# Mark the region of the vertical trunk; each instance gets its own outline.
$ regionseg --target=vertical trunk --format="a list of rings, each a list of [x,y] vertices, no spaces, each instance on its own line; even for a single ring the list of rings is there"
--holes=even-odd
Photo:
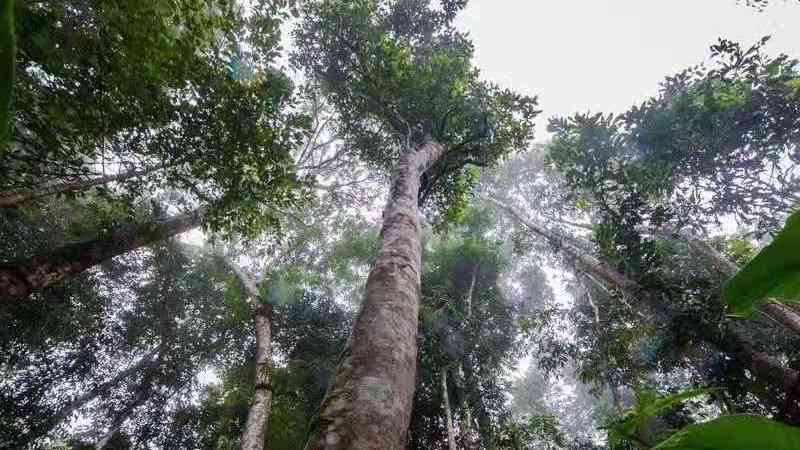
[[[421,228],[418,204],[421,175],[441,157],[445,150],[440,144],[429,141],[414,150],[405,152],[401,157],[384,214],[378,253],[366,283],[365,298],[335,377],[322,403],[318,430],[306,446],[308,450],[362,449],[399,450],[405,448],[415,384],[417,348],[416,341],[420,292]]]
[[[617,414],[621,415],[624,411],[624,405],[622,399],[622,393],[619,386],[615,384],[612,380],[608,380],[609,388],[611,393],[613,406]]]
[[[443,400],[443,408],[445,412],[446,424],[447,428],[448,446],[448,450],[456,450],[455,434],[449,398],[447,383],[447,370],[446,368],[442,370],[441,377],[441,385]]]
[[[241,441],[241,450],[263,450],[270,411],[272,394],[270,382],[271,334],[270,308],[266,305],[260,305],[254,311],[256,338],[255,374],[255,392],[249,408],[247,420]]]
[[[255,391],[249,407],[246,424],[241,437],[241,450],[262,450],[264,447],[270,412],[272,395],[270,376],[271,366],[271,321],[272,309],[270,305],[260,303],[257,283],[237,265],[229,261],[228,264],[236,274],[244,286],[252,312],[254,320],[256,339],[256,345],[254,381]]]
[[[90,241],[66,245],[49,253],[36,256],[30,259],[0,266],[0,297],[13,297],[24,296],[62,280],[72,278],[90,267],[109,259],[147,245],[163,240],[199,226],[204,213],[201,208],[188,214],[177,216],[160,223],[130,224],[117,228],[109,234]]]
[[[464,411],[464,418],[461,425],[461,433],[464,444],[467,449],[475,448],[478,444],[478,440],[474,438],[472,428],[473,424],[472,411],[467,396],[465,395],[462,407]],[[465,297],[466,317],[469,322],[472,318],[472,313],[473,309],[472,304],[479,266],[476,264],[473,269],[468,289]],[[466,379],[462,364],[460,361],[458,370],[462,378]]]
[[[165,167],[161,165],[136,170],[132,170],[112,175],[108,175],[90,179],[59,183],[48,185],[35,190],[23,192],[10,192],[0,193],[0,208],[7,208],[14,207],[22,203],[47,196],[68,192],[80,191],[113,182],[119,182],[140,176],[147,175]]]

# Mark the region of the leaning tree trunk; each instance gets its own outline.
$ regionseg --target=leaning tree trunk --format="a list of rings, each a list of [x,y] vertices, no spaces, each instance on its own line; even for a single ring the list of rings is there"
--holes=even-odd
[[[113,378],[98,385],[73,400],[55,414],[49,427],[44,434],[48,433],[69,417],[75,412],[96,398],[101,396],[105,396],[112,389],[127,379],[140,371],[148,368],[152,369],[155,356],[160,352],[161,346],[159,346],[147,354],[137,363],[119,373]]]
[[[714,269],[723,277],[730,278],[740,271],[740,267],[703,241],[695,238],[679,236],[682,239],[687,242],[692,249],[710,261]],[[797,313],[779,302],[770,300],[758,304],[757,309],[778,321],[794,333],[800,334],[800,314]]]
[[[366,283],[365,298],[335,377],[321,405],[318,429],[306,446],[307,450],[365,449],[400,450],[405,448],[415,383],[417,347],[416,342],[420,294],[421,228],[418,205],[421,177],[444,153],[444,148],[436,142],[428,141],[412,151],[407,151],[401,156],[384,213],[378,253]]]
[[[113,182],[120,182],[133,178],[150,174],[165,167],[163,164],[142,169],[132,170],[112,175],[108,175],[95,178],[68,182],[57,183],[41,187],[42,188],[21,192],[10,192],[0,193],[0,208],[8,208],[17,206],[22,203],[36,199],[58,194],[81,191],[97,186],[104,185]]]
[[[241,440],[241,450],[262,450],[264,446],[271,406],[272,393],[270,380],[271,360],[271,321],[272,309],[270,305],[260,303],[258,289],[255,281],[235,264],[228,262],[244,286],[248,297],[248,302],[251,306],[255,325],[256,345],[254,383],[255,389],[253,398],[250,404],[244,431]]]
[[[108,444],[113,437],[122,427],[138,408],[149,400],[153,392],[153,384],[155,377],[155,372],[162,361],[163,353],[160,353],[158,359],[151,369],[137,387],[136,396],[115,414],[108,430],[102,436],[95,445],[95,449],[103,450]]]
[[[784,365],[777,359],[765,353],[755,351],[751,342],[731,329],[722,335],[715,330],[700,330],[703,339],[721,351],[736,359],[741,365],[749,370],[755,379],[780,390],[786,397],[786,410],[800,414],[800,373]],[[579,270],[590,274],[631,297],[640,299],[657,311],[664,311],[664,306],[658,293],[652,292],[618,271],[609,264],[586,254],[568,243],[565,238],[526,219],[512,208],[498,201],[490,199],[495,204],[508,212],[516,219],[532,231],[555,243],[560,244],[560,250],[574,262]]]
[[[97,264],[135,249],[163,240],[194,228],[200,225],[204,214],[203,208],[190,213],[174,217],[162,222],[156,222],[144,224],[128,224],[114,230],[109,234],[90,241],[69,244],[48,253],[39,255],[27,260],[9,264],[0,265],[0,297],[13,297],[24,296],[62,280],[71,278]]]

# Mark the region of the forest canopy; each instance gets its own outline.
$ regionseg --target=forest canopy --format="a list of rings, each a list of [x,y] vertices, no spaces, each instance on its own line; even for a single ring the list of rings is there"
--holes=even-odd
[[[483,74],[480,41],[460,19],[470,11],[467,0],[65,0],[60,2],[0,0],[0,358],[0,448],[60,450],[114,449],[315,450],[357,449],[796,450],[800,447],[800,161],[800,56],[776,52],[769,36],[743,43],[728,38],[694,43],[707,55],[694,66],[669,73],[623,111],[599,110],[551,114],[531,90]],[[777,7],[800,9],[796,2],[728,1],[740,14],[756,16]],[[559,71],[558,64],[543,62],[540,70]]]

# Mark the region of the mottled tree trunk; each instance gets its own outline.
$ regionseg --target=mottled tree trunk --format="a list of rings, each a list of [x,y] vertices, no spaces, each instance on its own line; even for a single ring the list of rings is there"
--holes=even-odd
[[[759,305],[758,309],[777,320],[787,328],[791,330],[795,333],[800,334],[800,315],[786,306],[778,302],[770,300],[767,300]]]
[[[260,450],[264,449],[269,416],[271,411],[271,403],[272,395],[270,375],[271,371],[271,323],[272,309],[270,305],[261,303],[259,299],[259,292],[256,282],[235,263],[228,261],[229,265],[243,284],[251,308],[254,321],[256,340],[256,349],[254,369],[254,394],[249,407],[246,424],[241,437],[241,450]]]
[[[444,154],[441,144],[429,141],[412,151],[407,151],[401,156],[384,213],[378,253],[367,280],[364,300],[335,377],[322,403],[318,429],[305,447],[309,450],[367,449],[382,450],[400,450],[405,448],[415,385],[417,348],[416,343],[420,294],[421,228],[418,204],[421,176]]]
[[[266,304],[256,308],[254,312],[256,339],[255,374],[255,392],[249,408],[247,420],[241,441],[241,450],[260,450],[264,449],[268,421],[271,405],[272,393],[270,381],[271,359],[271,328],[270,309]]]
[[[442,370],[441,377],[441,384],[443,403],[443,407],[445,414],[446,424],[447,428],[448,448],[450,450],[456,450],[455,432],[453,422],[452,413],[450,405],[447,381],[447,370],[446,368]]]
[[[59,183],[48,185],[35,190],[20,192],[10,192],[0,193],[0,208],[7,208],[14,207],[22,203],[36,199],[58,194],[69,192],[82,191],[93,187],[107,184],[113,182],[119,182],[152,173],[165,167],[161,165],[143,169],[133,170],[112,175],[108,175],[90,179]]]
[[[74,277],[92,266],[135,249],[163,240],[194,228],[201,225],[204,210],[200,209],[191,213],[174,217],[162,222],[143,224],[130,224],[117,228],[109,234],[90,241],[66,245],[49,253],[40,255],[27,260],[0,266],[0,297],[24,296],[62,280]]]

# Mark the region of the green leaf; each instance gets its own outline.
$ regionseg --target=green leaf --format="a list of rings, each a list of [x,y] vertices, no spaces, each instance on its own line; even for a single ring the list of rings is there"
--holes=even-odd
[[[14,0],[0,0],[0,155],[4,152],[6,142],[9,136],[9,125],[10,111],[14,80],[16,48],[16,44],[14,20]]]
[[[788,219],[784,228],[775,238],[771,244],[763,249],[759,254],[732,279],[724,287],[722,295],[724,300],[735,314],[750,314],[757,302],[766,298],[775,298],[785,301],[798,301],[800,297],[800,242],[800,212],[796,212]]]
[[[652,450],[753,450],[758,449],[781,450],[797,450],[800,445],[800,429],[758,416],[735,415],[733,416],[724,416],[707,423],[687,427],[675,434],[669,439],[657,446]]]
[[[800,97],[800,77],[798,77],[793,79],[786,82],[787,87],[795,94],[793,95]]]
[[[620,445],[623,440],[630,439],[635,439],[638,434],[642,433],[647,424],[654,418],[655,418],[687,400],[710,393],[713,389],[703,388],[685,390],[674,395],[663,396],[659,396],[654,393],[646,391],[642,391],[638,392],[636,405],[624,413],[621,421],[614,425],[609,430],[609,436],[610,440],[613,444]]]

